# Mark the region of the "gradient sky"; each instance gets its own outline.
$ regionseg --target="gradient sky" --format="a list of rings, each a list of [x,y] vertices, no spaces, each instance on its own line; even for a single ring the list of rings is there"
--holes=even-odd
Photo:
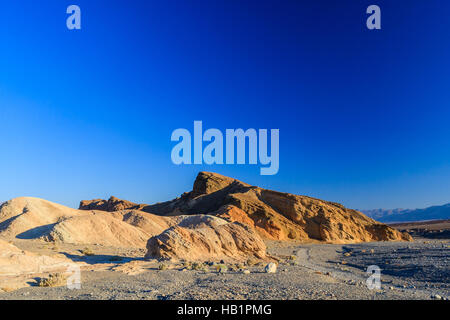
[[[262,187],[335,201],[352,208],[414,208],[450,202],[450,0],[371,1],[357,0],[260,1],[226,0],[219,1],[195,0],[174,1],[50,0],[0,0],[0,201],[20,196],[36,196],[77,208],[80,199],[103,198],[113,195],[143,204],[168,200],[190,190],[197,172],[203,170],[219,172]],[[192,129],[194,120],[202,120],[204,128],[280,128],[280,172],[274,176],[259,176],[259,165],[175,166],[171,161],[171,132],[177,128]],[[71,4],[80,5],[82,13],[82,31],[69,31],[66,27],[66,7]],[[365,26],[367,5],[378,4],[382,11],[382,30],[370,31]]]

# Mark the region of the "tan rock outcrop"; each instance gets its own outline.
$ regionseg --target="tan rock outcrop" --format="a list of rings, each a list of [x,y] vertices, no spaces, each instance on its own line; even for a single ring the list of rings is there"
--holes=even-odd
[[[157,214],[169,216],[183,214],[214,214],[232,221],[239,221],[250,225],[256,228],[261,236],[268,239],[285,240],[293,239],[302,240],[315,240],[336,243],[353,243],[369,241],[409,241],[413,239],[406,233],[402,233],[386,225],[376,221],[355,210],[345,208],[340,204],[313,198],[268,190],[246,184],[240,181],[214,173],[200,172],[195,181],[193,190],[174,200],[154,205],[142,205],[142,210]]]
[[[74,264],[71,260],[58,257],[54,257],[39,255],[26,251],[21,250],[12,244],[0,239],[0,276],[13,276],[23,274],[28,274],[48,272],[65,268],[70,264]]]
[[[176,225],[177,221],[170,217],[166,217],[152,214],[145,212],[137,210],[124,210],[111,213],[117,218],[128,224],[140,229],[145,232],[151,236],[157,235],[161,233],[170,227]]]
[[[83,200],[80,202],[79,209],[82,210],[97,210],[113,212],[114,211],[126,210],[130,209],[139,210],[145,205],[139,205],[129,201],[119,199],[113,196],[112,196],[107,200],[98,199],[90,200]]]
[[[242,261],[252,257],[259,259],[266,259],[266,247],[263,241],[254,229],[247,225],[236,222],[232,223],[228,223],[224,220],[221,221],[213,225],[197,227],[193,226],[189,228],[178,226],[170,228],[161,234],[152,238],[148,241],[146,258],[168,259],[177,260],[179,259],[191,261],[220,260]]]
[[[215,173],[201,172],[196,179],[192,190],[173,200],[153,205],[137,204],[112,197],[106,200],[81,201],[80,211],[37,198],[17,198],[0,205],[0,239],[36,239],[75,244],[97,244],[106,246],[147,248],[147,257],[167,259],[202,260],[228,260],[239,261],[254,257],[260,259],[267,259],[266,248],[263,239],[284,240],[320,241],[334,243],[353,243],[371,241],[410,241],[411,237],[406,233],[402,233],[384,224],[379,223],[358,211],[346,208],[340,204],[313,198],[268,190],[247,184]],[[14,257],[25,263],[29,257],[15,252]],[[14,250],[3,243],[6,253]],[[28,265],[33,266],[32,260]]]

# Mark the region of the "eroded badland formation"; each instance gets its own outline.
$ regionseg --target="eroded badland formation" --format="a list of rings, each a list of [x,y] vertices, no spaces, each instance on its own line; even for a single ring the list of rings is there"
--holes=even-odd
[[[246,261],[250,259],[269,261],[277,259],[266,253],[265,240],[271,240],[334,243],[354,243],[376,241],[411,241],[411,237],[384,224],[379,223],[357,211],[346,208],[339,204],[312,198],[262,189],[216,173],[200,172],[196,179],[192,190],[171,201],[153,205],[137,204],[112,197],[108,200],[101,199],[82,201],[78,210],[37,198],[17,198],[4,203],[0,208],[0,282],[8,277],[43,272],[37,265],[56,269],[76,260],[70,255],[54,254],[49,256],[22,250],[12,244],[18,243],[37,243],[55,245],[104,246],[122,248],[136,248],[143,254],[139,258],[178,261]]]
[[[176,217],[182,215],[209,215],[221,218],[230,222],[239,222],[253,227],[262,238],[277,240],[315,240],[336,243],[353,243],[371,241],[388,241],[411,240],[410,235],[400,233],[396,230],[374,220],[355,210],[347,209],[339,204],[302,196],[268,190],[246,184],[237,180],[214,173],[200,172],[194,183],[193,190],[184,194],[179,198],[166,202],[153,205],[136,204],[118,199],[113,197],[108,200],[101,200],[81,201],[80,210],[102,210],[112,212],[123,210],[136,210],[167,217]]]

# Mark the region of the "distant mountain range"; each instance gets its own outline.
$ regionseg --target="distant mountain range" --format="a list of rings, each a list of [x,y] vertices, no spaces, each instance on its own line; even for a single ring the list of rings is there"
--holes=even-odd
[[[450,203],[440,206],[432,206],[427,208],[421,209],[385,209],[363,210],[359,210],[368,216],[378,221],[386,223],[393,222],[405,222],[420,221],[433,220],[450,219]]]

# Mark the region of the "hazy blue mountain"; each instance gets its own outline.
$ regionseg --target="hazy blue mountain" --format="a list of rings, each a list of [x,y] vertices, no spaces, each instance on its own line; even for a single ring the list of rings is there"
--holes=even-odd
[[[368,216],[378,221],[383,222],[403,222],[420,221],[429,220],[450,219],[450,203],[440,206],[432,206],[427,208],[421,209],[385,209],[363,210],[359,210]]]

